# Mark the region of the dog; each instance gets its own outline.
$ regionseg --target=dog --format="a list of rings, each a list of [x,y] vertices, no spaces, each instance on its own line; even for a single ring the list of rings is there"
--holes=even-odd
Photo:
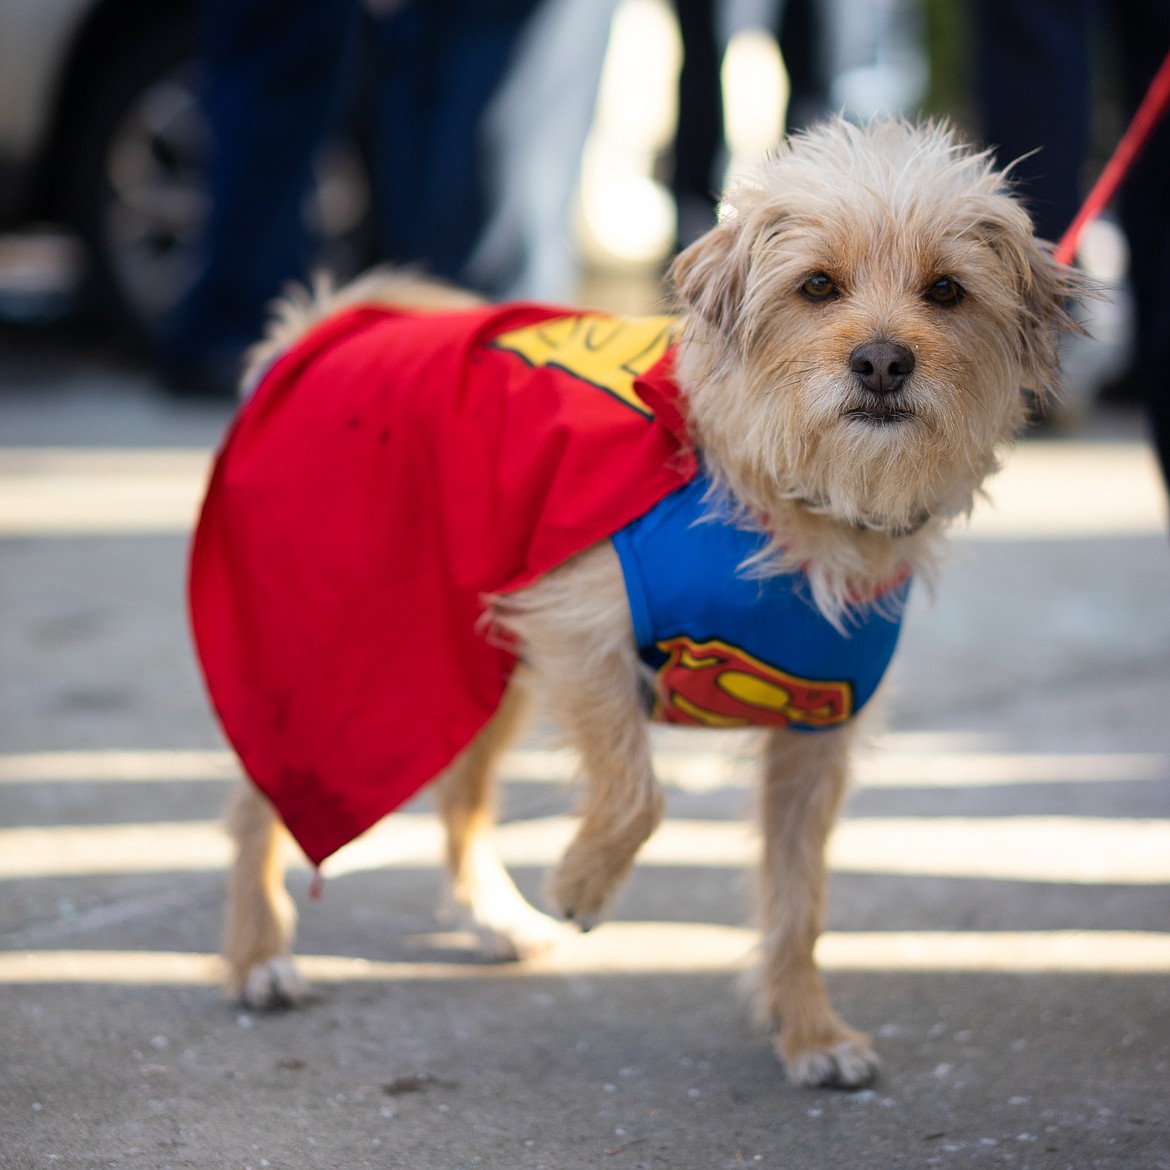
[[[643,323],[535,309],[474,353],[474,363],[574,374],[615,338],[624,339],[623,384],[590,383],[615,402],[635,446],[654,436],[659,482],[644,496],[618,483],[618,502],[579,547],[564,543],[532,572],[489,583],[459,637],[487,647],[436,665],[440,693],[487,655],[489,696],[475,721],[413,733],[409,767],[429,773],[446,835],[451,896],[492,958],[524,958],[553,946],[566,927],[526,903],[491,846],[493,770],[538,691],[582,758],[580,828],[548,886],[557,913],[585,930],[596,923],[664,812],[644,716],[671,705],[678,722],[767,726],[762,754],[759,1005],[789,1078],[799,1085],[855,1088],[872,1082],[879,1064],[869,1039],[834,1013],[812,953],[824,918],[825,845],[844,793],[861,709],[892,654],[908,579],[932,580],[948,523],[966,514],[1036,401],[1058,392],[1060,335],[1076,328],[1068,310],[1087,282],[1055,261],[1000,169],[943,125],[882,119],[861,127],[839,118],[794,137],[724,200],[718,225],[676,257],[669,272],[677,315]],[[383,783],[377,752],[398,750],[364,708],[381,702],[379,662],[395,653],[392,640],[367,656],[364,642],[396,603],[381,584],[412,573],[419,541],[360,555],[334,530],[366,523],[355,511],[404,512],[365,481],[324,520],[300,519],[354,475],[348,437],[367,435],[370,453],[405,429],[415,437],[396,459],[431,460],[421,422],[378,421],[369,386],[386,313],[410,354],[411,335],[495,312],[464,293],[381,272],[340,290],[288,299],[250,362],[255,393],[221,456],[208,498],[234,491],[229,508],[206,505],[191,568],[196,637],[215,705],[252,778],[233,796],[227,820],[238,851],[229,878],[224,946],[230,993],[256,1008],[298,1002],[306,992],[291,956],[295,912],[283,885],[283,816],[314,861],[385,810],[371,805],[338,837],[349,793],[320,795],[335,764]],[[816,666],[773,668],[726,639],[658,637],[650,664],[639,648],[627,533],[636,526],[646,543],[725,538],[734,545],[728,580],[752,595],[779,590],[818,646],[872,659],[864,687]],[[281,459],[264,459],[264,429],[330,361],[329,331],[365,330],[357,374],[331,373],[320,411],[280,431]],[[585,457],[584,495],[602,494],[627,440],[606,440]],[[252,635],[308,573],[303,611],[268,640]],[[463,483],[478,455],[447,458],[458,510],[492,494]],[[318,663],[334,643],[299,632],[328,606],[339,612],[327,636],[350,644],[327,670]],[[411,410],[445,395],[439,357],[426,358],[430,389],[411,393]],[[648,519],[686,495],[692,508],[671,531]],[[278,691],[284,674],[306,676],[313,704]],[[309,467],[320,483],[295,506],[253,503],[300,492]],[[281,560],[313,524],[323,533],[304,556]],[[240,681],[265,672],[269,655],[281,663],[264,686]],[[383,619],[405,637],[417,614]],[[256,507],[253,527],[216,534]],[[242,586],[233,575],[239,557],[256,562]],[[664,367],[672,392],[651,395]],[[275,489],[265,478],[275,466],[288,480]],[[221,625],[233,649],[217,659]],[[446,478],[417,497],[449,490]],[[707,690],[683,692],[700,675]],[[433,345],[444,356],[463,342]]]

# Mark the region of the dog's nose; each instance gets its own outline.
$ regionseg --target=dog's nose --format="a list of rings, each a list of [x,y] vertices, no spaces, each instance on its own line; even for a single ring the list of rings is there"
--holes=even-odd
[[[912,351],[904,345],[887,341],[874,341],[855,347],[850,356],[849,365],[865,389],[877,394],[887,394],[898,390],[913,371],[916,363]]]

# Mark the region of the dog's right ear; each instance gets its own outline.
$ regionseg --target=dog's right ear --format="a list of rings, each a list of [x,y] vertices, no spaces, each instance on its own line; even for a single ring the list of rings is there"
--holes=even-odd
[[[698,315],[729,338],[733,336],[748,274],[748,251],[743,245],[743,224],[734,214],[722,221],[679,254],[670,267],[668,276],[685,308]]]

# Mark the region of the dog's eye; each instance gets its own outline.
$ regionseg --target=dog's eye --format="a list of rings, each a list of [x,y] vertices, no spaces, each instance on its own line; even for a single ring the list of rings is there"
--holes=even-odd
[[[829,300],[837,296],[839,290],[830,277],[823,273],[818,273],[808,278],[801,286],[800,291],[805,298],[815,302],[821,302]]]
[[[962,298],[964,292],[957,282],[948,277],[941,277],[928,286],[925,292],[925,298],[932,303],[947,307],[955,306]]]

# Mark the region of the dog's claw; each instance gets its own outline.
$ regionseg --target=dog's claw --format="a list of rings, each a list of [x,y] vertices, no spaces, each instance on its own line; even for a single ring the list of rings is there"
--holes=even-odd
[[[597,918],[589,915],[580,915],[576,909],[568,909],[561,912],[565,921],[574,925],[581,934],[588,934],[597,924]]]
[[[308,994],[308,985],[289,957],[275,957],[253,967],[248,973],[238,998],[245,1007],[261,1010],[272,1010],[293,1007],[301,1003]]]
[[[845,1040],[830,1049],[811,1050],[786,1059],[782,1055],[790,1081],[801,1086],[854,1090],[866,1088],[875,1081],[881,1064],[868,1044],[853,1040]]]

